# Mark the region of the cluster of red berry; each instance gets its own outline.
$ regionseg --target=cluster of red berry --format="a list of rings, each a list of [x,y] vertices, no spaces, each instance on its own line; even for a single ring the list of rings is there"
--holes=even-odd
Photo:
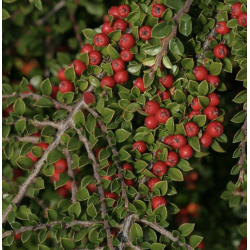
[[[232,3],[231,10],[231,14],[233,19],[237,19],[238,20],[238,24],[242,26],[247,27],[247,13],[241,11],[242,3],[238,2],[233,4]]]

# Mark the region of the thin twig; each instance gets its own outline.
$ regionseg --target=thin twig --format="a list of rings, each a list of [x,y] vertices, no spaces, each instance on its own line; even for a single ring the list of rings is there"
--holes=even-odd
[[[66,157],[68,168],[68,175],[71,179],[71,185],[72,197],[71,199],[72,203],[76,203],[77,202],[76,195],[78,189],[76,183],[74,174],[71,168],[72,163],[72,159],[69,152],[65,147],[63,150],[63,151]]]
[[[46,161],[48,154],[59,145],[62,134],[70,127],[71,123],[76,112],[82,108],[83,102],[82,97],[73,107],[72,111],[64,122],[64,124],[58,131],[54,138],[54,141],[52,142],[44,153],[44,154],[38,161],[34,166],[34,170],[30,174],[22,185],[21,185],[17,194],[14,198],[9,206],[7,207],[2,216],[2,223],[5,223],[7,219],[8,214],[13,210],[13,205],[15,205],[19,204],[26,193],[29,187],[33,182],[34,180],[38,175],[43,167],[44,163],[44,161]]]
[[[51,11],[46,14],[48,15],[46,15],[40,19],[38,19],[35,23],[35,25],[39,26],[40,25],[47,21],[49,18],[49,17],[53,15],[63,7],[64,7],[66,3],[65,0],[61,0],[63,1],[58,2]]]
[[[39,141],[39,137],[28,136],[22,137],[18,137],[14,136],[16,137],[10,137],[15,140],[14,141],[26,142],[30,142],[34,144],[38,143]],[[3,138],[2,141],[10,141],[10,138]]]
[[[108,136],[108,131],[106,127],[99,114],[93,109],[89,108],[89,106],[84,102],[83,106],[85,110],[87,110],[92,116],[96,118],[99,125],[102,131],[106,136],[108,143],[111,148],[113,155],[114,156],[118,156],[119,154],[116,148],[112,143],[112,138]],[[124,199],[125,205],[125,209],[128,210],[128,206],[129,202],[126,191],[126,185],[123,177],[121,164],[119,160],[119,159],[114,162],[117,164],[118,168],[118,173],[119,177],[121,180],[122,192],[122,196]]]
[[[43,96],[32,93],[12,93],[14,94],[7,95],[3,95],[2,98],[5,99],[16,96],[19,96],[21,98],[31,97],[35,100],[38,100],[42,98],[42,97]],[[50,99],[53,103],[56,109],[57,108],[61,108],[67,110],[68,112],[72,111],[72,106],[69,106],[56,100],[55,100],[49,96],[46,96],[46,98]]]
[[[142,250],[142,248],[137,246],[135,246],[130,242],[126,242],[125,244],[126,246],[135,250]]]
[[[104,223],[100,221],[97,222],[93,221],[86,221],[74,220],[69,223],[65,223],[61,221],[56,221],[46,224],[38,224],[40,225],[21,227],[20,229],[16,230],[5,231],[2,235],[2,238],[4,238],[12,234],[14,235],[25,232],[26,231],[31,231],[33,232],[38,230],[45,229],[45,228],[49,229],[53,226],[61,223],[65,226],[62,227],[65,229],[67,229],[75,225],[80,225],[87,228],[97,223]]]
[[[174,237],[172,233],[164,228],[154,223],[150,222],[149,223],[146,219],[142,219],[138,221],[141,222],[146,225],[147,225],[155,230],[161,234],[165,236],[170,239],[170,240],[174,242],[178,242],[178,245],[181,246],[185,246],[188,250],[192,250],[192,247],[190,245],[183,243],[179,242],[179,238],[178,237]]]
[[[102,187],[101,177],[98,171],[99,165],[91,149],[91,145],[86,136],[84,135],[82,135],[81,130],[80,130],[76,128],[74,123],[72,123],[72,124],[76,131],[79,137],[79,139],[84,145],[87,151],[89,159],[92,161],[93,168],[94,172],[94,176],[97,182],[98,186],[98,192],[100,196],[101,208],[104,218],[107,214],[106,203],[105,205],[104,198],[105,200],[103,185]],[[109,222],[106,220],[104,220],[104,226],[107,233],[107,237],[108,247],[112,250],[114,249],[112,242],[112,235],[110,229]]]
[[[188,13],[193,1],[194,0],[187,0],[184,5],[177,13],[172,19],[172,22],[173,20],[175,24],[176,25],[172,26],[172,30],[168,36],[163,39],[162,44],[162,48],[161,50],[156,57],[156,61],[154,66],[151,70],[149,77],[152,78],[154,72],[156,72],[158,68],[160,68],[162,62],[162,58],[167,54],[168,47],[170,40],[176,36],[177,34],[177,26],[181,19],[183,14],[186,13]]]

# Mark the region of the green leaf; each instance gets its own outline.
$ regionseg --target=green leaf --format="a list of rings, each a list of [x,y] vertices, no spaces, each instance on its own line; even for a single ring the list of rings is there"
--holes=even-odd
[[[22,233],[21,238],[21,239],[24,244],[27,240],[28,242],[28,240],[30,237],[32,232],[30,231],[26,231]]]
[[[42,245],[39,244],[38,246],[38,250],[50,250],[50,248],[46,246]]]
[[[166,195],[168,188],[168,182],[166,181],[161,181],[157,183],[156,183],[153,188],[154,193],[157,195],[163,196]]]
[[[14,106],[14,111],[17,115],[22,116],[25,112],[26,111],[26,107],[24,101],[20,98],[19,98],[15,101]]]
[[[70,54],[59,52],[57,54],[57,61],[63,66],[67,66],[71,63],[71,59],[69,55]]]
[[[203,127],[206,123],[206,116],[204,115],[196,115],[192,117],[191,120],[192,121],[196,123],[199,127]]]
[[[47,209],[47,211],[48,221],[52,222],[56,220],[57,218],[57,212],[55,210],[51,209]]]
[[[203,239],[203,237],[195,235],[194,235],[190,237],[190,244],[192,248],[194,248],[198,246]]]
[[[166,68],[171,69],[173,68],[173,66],[168,56],[166,54],[163,58],[163,64]]]
[[[52,150],[51,150],[48,155],[47,158],[47,164],[49,164],[49,165],[54,163],[62,158],[62,152],[56,149]]]
[[[73,241],[70,239],[66,238],[62,238],[61,241],[62,248],[65,250],[71,250],[75,248],[75,244],[74,241]]]
[[[247,223],[243,223],[245,224],[241,224],[238,228],[239,233],[244,237],[247,237]]]
[[[194,67],[194,62],[193,58],[184,58],[183,60],[182,58],[181,65],[182,65],[184,69],[189,70],[193,69]]]
[[[108,53],[112,59],[113,60],[121,57],[120,56],[120,55],[115,48],[114,49],[110,43],[107,48],[108,52]]]
[[[184,35],[185,36],[189,36],[192,32],[192,25],[191,16],[189,20],[185,19],[184,16],[184,15],[187,16],[189,16],[184,13],[182,18],[179,24],[179,29],[180,33]]]
[[[150,249],[153,250],[163,250],[166,246],[166,245],[159,243],[154,243],[152,244]]]
[[[217,152],[221,153],[225,153],[226,152],[220,145],[216,140],[213,140],[213,141],[211,145],[212,149]]]
[[[107,124],[108,122],[109,124],[112,119],[115,113],[116,112],[111,109],[107,108],[103,108],[101,112],[101,114],[103,118],[103,122]]]
[[[240,70],[239,71],[236,77],[236,80],[241,81],[243,81],[247,79],[247,68],[243,68]]]
[[[78,110],[74,116],[73,119],[75,124],[80,124],[82,126],[86,125],[85,124],[85,117],[82,111],[80,110]]]
[[[244,103],[247,99],[247,92],[248,91],[244,90],[242,91],[236,95],[236,97],[232,100],[236,103]]]
[[[97,33],[97,32],[91,29],[85,29],[82,31],[84,36],[88,39],[93,41],[94,37]]]
[[[99,87],[100,85],[100,81],[96,78],[94,76],[90,75],[89,78],[89,80],[90,84],[94,86],[95,87]]]
[[[75,218],[79,217],[79,216],[81,213],[81,207],[79,202],[77,202],[73,204],[68,208],[69,215]]]
[[[212,62],[214,63],[211,63],[209,70],[211,74],[215,76],[220,74],[220,73],[222,69],[222,64],[217,62]]]
[[[76,194],[76,199],[80,201],[88,200],[90,196],[87,188],[83,187],[84,188],[79,188]]]
[[[30,168],[34,163],[33,162],[29,157],[25,156],[21,156],[17,158],[16,162],[19,167],[24,170],[26,170]]]
[[[195,137],[190,137],[189,140],[189,144],[195,151],[200,152],[200,145],[199,140],[197,136],[193,136]]]
[[[168,170],[168,172],[167,172],[169,177],[174,181],[183,181],[183,176],[180,170],[176,168],[172,167],[171,166]]]
[[[170,117],[167,121],[165,126],[166,130],[170,133],[174,133],[175,129],[174,118],[172,117]]]
[[[40,190],[45,188],[44,183],[44,181],[42,177],[37,177],[39,178],[36,178],[35,182],[32,183],[31,187],[35,190]]]
[[[10,18],[10,15],[6,9],[2,9],[2,20],[6,20],[6,19]]]
[[[51,99],[48,98],[44,96],[43,96],[32,105],[37,106],[42,108],[46,108],[53,107],[54,105]]]
[[[97,211],[94,205],[95,204],[90,204],[87,208],[87,210],[86,211],[89,216],[94,218],[95,216],[96,218],[97,212]]]
[[[43,94],[46,95],[50,95],[52,90],[52,87],[49,79],[48,78],[41,83],[41,87],[40,87]]]
[[[115,131],[117,142],[122,142],[126,140],[131,134],[131,133],[123,129],[118,129]]]
[[[168,22],[164,21],[154,26],[152,30],[151,35],[154,38],[161,38],[165,37],[169,35],[172,29],[172,26],[166,23]]]
[[[42,1],[40,0],[35,0],[35,5],[37,9],[42,10],[43,9],[42,5]]]
[[[22,119],[18,120],[15,124],[15,130],[19,133],[23,133],[26,128],[26,120]]]
[[[181,236],[185,237],[187,236],[194,230],[195,224],[187,223],[186,223],[182,225],[178,228],[178,232],[179,231],[181,232]]]
[[[176,38],[172,38],[169,43],[169,47],[170,51],[174,54],[181,55],[184,53],[184,47],[182,43],[179,39],[175,37]]]
[[[130,236],[130,238],[134,241],[143,237],[143,231],[140,225],[136,223],[134,223],[131,227],[129,232]]]
[[[241,123],[245,120],[246,114],[247,113],[243,110],[241,111],[234,116],[231,120],[232,122],[237,123]]]
[[[74,66],[69,66],[71,67],[66,68],[64,72],[65,77],[69,80],[69,81],[74,82],[76,77],[75,73]]]

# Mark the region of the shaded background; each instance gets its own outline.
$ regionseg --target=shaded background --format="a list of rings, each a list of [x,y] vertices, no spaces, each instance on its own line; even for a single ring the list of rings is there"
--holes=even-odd
[[[10,83],[14,86],[20,82],[23,76],[27,78],[35,90],[45,77],[50,77],[52,84],[60,83],[55,75],[60,66],[64,66],[62,58],[67,54],[72,60],[80,49],[80,40],[84,40],[81,30],[87,27],[95,28],[101,25],[110,6],[118,5],[118,1],[88,0],[66,1],[42,0],[42,10],[40,10],[39,1],[22,1],[4,0],[3,6],[9,13],[11,17],[3,22],[3,82]],[[196,223],[195,234],[204,236],[205,249],[222,250],[236,250],[242,237],[238,234],[237,227],[246,217],[246,206],[240,205],[234,209],[230,209],[227,202],[220,198],[221,193],[225,190],[229,180],[236,182],[238,176],[230,176],[231,167],[236,164],[237,160],[232,159],[232,155],[237,146],[232,144],[234,133],[241,127],[230,122],[231,118],[242,109],[241,105],[235,105],[231,101],[237,93],[243,90],[241,82],[236,82],[231,74],[225,81],[228,90],[221,94],[221,102],[220,106],[224,108],[226,112],[224,126],[228,141],[224,146],[227,153],[221,154],[214,152],[204,158],[190,160],[194,170],[187,178],[185,182],[176,184],[178,194],[173,200],[182,210],[178,215],[169,218],[173,228],[176,229],[180,223],[191,222]],[[31,249],[37,240],[34,236],[25,245],[20,242],[13,245],[8,249]],[[8,164],[3,164],[3,174],[8,172]],[[238,65],[234,63],[234,75],[238,70]],[[80,34],[81,39],[77,38],[76,33]]]

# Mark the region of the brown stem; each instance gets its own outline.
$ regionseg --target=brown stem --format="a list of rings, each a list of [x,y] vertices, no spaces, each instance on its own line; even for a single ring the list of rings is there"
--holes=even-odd
[[[99,165],[91,149],[91,145],[86,136],[82,134],[81,130],[80,130],[76,128],[74,123],[72,123],[73,126],[77,133],[79,137],[79,139],[84,145],[87,151],[88,156],[89,158],[92,162],[94,174],[94,176],[97,182],[98,186],[98,192],[100,196],[101,208],[103,215],[104,218],[107,214],[106,203],[105,205],[104,198],[105,200],[104,192],[101,180],[101,177],[98,171]],[[114,250],[114,248],[112,242],[112,235],[110,229],[109,222],[106,220],[104,220],[104,226],[107,233],[107,238],[108,246],[110,250]]]
[[[34,144],[38,143],[39,141],[39,137],[27,136],[25,137],[11,137],[15,140],[14,141],[26,142],[30,142]],[[2,141],[10,141],[10,138],[5,138],[7,139],[2,139]]]
[[[69,152],[65,147],[63,150],[63,151],[66,157],[68,168],[68,175],[71,179],[71,185],[72,197],[71,199],[72,203],[76,203],[77,202],[76,195],[78,189],[76,183],[74,174],[71,168],[72,163],[72,159]]]
[[[17,194],[14,198],[9,206],[7,207],[2,216],[2,223],[5,223],[7,219],[8,214],[13,210],[13,205],[17,205],[19,204],[26,193],[29,187],[33,182],[34,180],[39,174],[49,153],[50,152],[58,146],[60,142],[60,139],[63,134],[70,126],[74,116],[76,112],[82,108],[83,102],[82,97],[73,107],[72,111],[69,114],[63,125],[58,131],[54,138],[54,141],[52,142],[44,153],[44,154],[38,161],[34,166],[34,169],[30,174],[23,184],[21,185]]]
[[[14,94],[7,95],[3,95],[2,98],[5,99],[16,96],[19,96],[21,98],[31,97],[35,100],[38,100],[42,98],[42,97],[43,96],[32,93],[12,93]],[[73,111],[72,110],[72,106],[69,106],[56,100],[55,100],[49,96],[45,96],[48,98],[54,103],[55,108],[61,108],[67,110],[69,112]]]
[[[177,13],[172,19],[172,22],[173,20],[175,24],[176,25],[172,26],[172,30],[170,34],[162,40],[162,48],[161,50],[156,57],[156,61],[154,66],[151,71],[149,75],[150,79],[151,77],[152,79],[153,73],[157,71],[157,69],[161,67],[162,59],[167,53],[168,47],[170,40],[176,36],[177,34],[177,26],[184,13],[188,13],[193,1],[194,0],[186,0],[185,4],[184,5]]]
[[[192,250],[192,247],[190,245],[183,243],[179,242],[179,238],[178,237],[174,237],[172,233],[164,228],[154,223],[150,222],[149,223],[146,219],[142,219],[138,221],[141,222],[146,225],[147,225],[155,230],[161,234],[165,236],[170,239],[170,240],[174,242],[178,242],[178,245],[181,246],[185,246],[188,250]]]
[[[106,136],[106,138],[114,156],[118,156],[118,152],[115,146],[113,145],[112,144],[112,138],[108,136],[108,131],[104,123],[100,117],[100,115],[93,109],[89,108],[89,106],[84,102],[83,106],[92,116],[96,118],[99,125],[102,131]],[[125,204],[125,209],[128,210],[128,206],[129,202],[126,191],[126,185],[123,177],[121,164],[119,160],[119,159],[114,162],[117,164],[118,168],[118,173],[120,180],[121,178],[122,192],[122,197],[124,198]]]
[[[75,225],[80,225],[84,227],[89,227],[97,223],[104,223],[100,221],[96,222],[92,221],[87,221],[73,220],[72,222],[68,223],[64,223],[61,221],[56,221],[46,224],[40,224],[35,226],[31,226],[21,227],[20,229],[16,230],[5,231],[2,235],[2,238],[4,238],[12,234],[14,235],[25,232],[26,231],[32,231],[32,232],[46,228],[49,229],[53,226],[58,224],[63,223],[64,225],[63,229],[67,229]]]
[[[231,193],[233,194],[231,195],[235,196],[246,197],[247,196],[247,192],[242,192],[236,191]]]
[[[130,242],[126,242],[125,245],[126,246],[135,250],[142,250],[142,248],[137,246],[135,246]]]

